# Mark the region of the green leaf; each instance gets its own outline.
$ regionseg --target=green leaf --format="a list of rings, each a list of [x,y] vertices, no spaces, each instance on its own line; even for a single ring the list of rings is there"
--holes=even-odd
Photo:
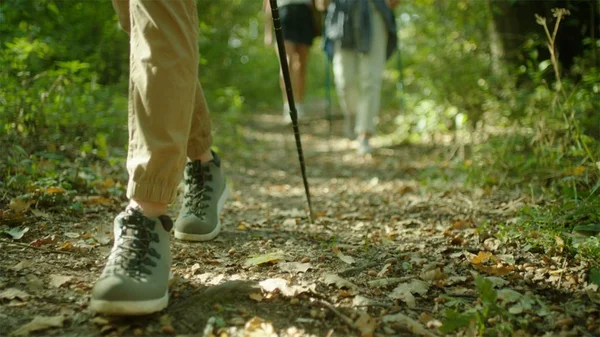
[[[512,303],[518,301],[523,295],[520,293],[511,289],[507,288],[499,290],[497,294],[499,299],[500,299],[505,303]]]
[[[539,66],[539,70],[542,71],[543,71],[548,68],[551,64],[551,61],[549,60],[545,60],[541,62],[540,62]]]
[[[573,230],[575,231],[588,232],[592,232],[596,233],[600,232],[600,224],[594,223],[590,223],[592,224],[579,225],[575,226]]]
[[[475,279],[476,283],[476,286],[480,295],[482,302],[489,305],[495,305],[497,298],[497,292],[493,289],[494,285],[489,279],[479,276]]]
[[[590,272],[589,279],[590,282],[600,286],[600,270],[596,268],[592,268]]]
[[[453,310],[449,309],[445,311],[445,318],[442,325],[439,329],[441,333],[450,333],[455,331],[459,329],[467,327],[472,322],[470,321],[476,320],[476,314],[472,313],[468,314],[463,313],[459,313]]]
[[[56,15],[60,15],[60,12],[58,8],[55,3],[51,2],[47,5],[48,9]]]

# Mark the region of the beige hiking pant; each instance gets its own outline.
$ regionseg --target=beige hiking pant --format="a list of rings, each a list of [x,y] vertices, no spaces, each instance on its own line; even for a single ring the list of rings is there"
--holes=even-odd
[[[195,0],[113,0],[121,27],[130,34],[130,72],[128,122],[129,132],[129,145],[127,163],[129,177],[127,196],[138,201],[169,203],[174,199],[177,187],[182,177],[187,157],[196,159],[211,147],[211,121],[202,88],[198,80],[198,20]]]
[[[332,65],[337,92],[342,110],[345,115],[346,121],[352,123],[355,118],[355,125],[354,130],[356,134],[367,133],[374,134],[380,109],[382,81],[386,62],[386,52],[388,35],[384,20],[380,12],[369,1],[371,20],[371,45],[368,53],[361,53],[351,50],[341,49],[341,42],[337,42],[334,46],[334,53]]]

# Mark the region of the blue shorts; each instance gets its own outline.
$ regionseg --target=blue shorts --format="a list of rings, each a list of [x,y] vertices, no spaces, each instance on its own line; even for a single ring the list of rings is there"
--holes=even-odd
[[[311,45],[315,36],[317,36],[313,19],[312,10],[310,6],[303,4],[291,4],[280,7],[279,10],[283,36],[284,40],[302,44]]]

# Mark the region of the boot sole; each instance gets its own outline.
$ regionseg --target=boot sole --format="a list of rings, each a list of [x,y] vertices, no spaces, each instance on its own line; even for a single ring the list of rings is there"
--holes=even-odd
[[[169,298],[168,289],[164,296],[158,299],[142,301],[119,301],[97,300],[92,299],[90,302],[90,310],[100,314],[111,315],[133,316],[146,315],[160,311],[164,309],[168,306]]]
[[[214,229],[210,232],[206,234],[193,234],[181,232],[176,229],[174,231],[174,238],[185,241],[194,241],[198,242],[214,240],[220,233],[222,228],[219,215],[217,219],[217,224]],[[227,184],[222,194],[219,199],[217,206],[217,214],[220,215],[225,203],[228,198],[229,193]]]

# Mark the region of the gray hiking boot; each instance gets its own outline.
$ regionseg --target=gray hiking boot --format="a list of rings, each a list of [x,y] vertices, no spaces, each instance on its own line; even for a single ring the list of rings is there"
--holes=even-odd
[[[369,143],[369,138],[365,137],[359,137],[357,141],[358,142],[357,153],[360,155],[365,155],[370,154],[374,151],[373,150]]]
[[[174,236],[178,239],[190,241],[206,241],[214,239],[221,232],[221,226],[219,215],[223,207],[228,195],[224,174],[223,174],[219,157],[213,152],[213,160],[204,164],[199,161],[187,162],[184,175],[184,191],[183,204],[175,224]]]
[[[160,311],[168,306],[168,286],[171,264],[172,263],[169,244],[170,231],[173,225],[172,220],[166,215],[150,218],[143,216],[139,210],[132,208],[128,208],[114,219],[114,244],[103,272],[95,284],[92,290],[90,309],[96,312],[111,315],[142,315]]]

